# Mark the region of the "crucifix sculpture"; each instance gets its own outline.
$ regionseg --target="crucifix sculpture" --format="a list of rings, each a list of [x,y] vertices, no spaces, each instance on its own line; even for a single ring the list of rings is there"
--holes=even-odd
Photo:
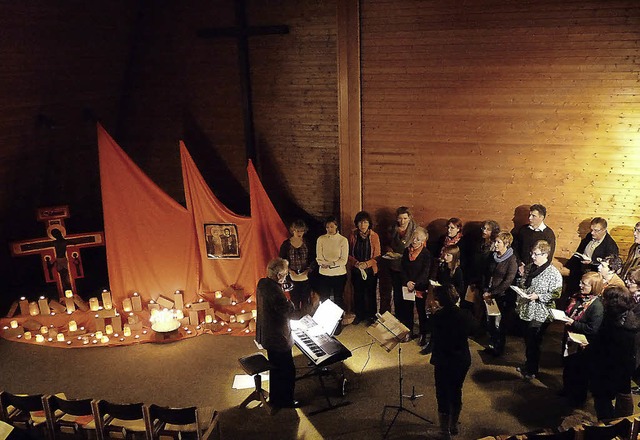
[[[70,217],[68,206],[48,208],[38,209],[37,220],[45,222],[48,237],[14,242],[11,245],[12,256],[18,256],[40,254],[46,282],[51,283],[55,282],[58,289],[59,297],[64,297],[64,291],[69,289],[76,293],[75,279],[84,278],[84,274],[80,252],[80,248],[104,245],[104,236],[102,232],[97,232],[81,234],[67,234],[63,219]]]
[[[235,0],[235,14],[236,26],[227,28],[210,28],[197,31],[198,36],[204,38],[214,38],[235,37],[238,45],[238,65],[241,78],[241,88],[244,123],[244,134],[247,159],[251,159],[256,164],[255,140],[252,105],[252,98],[248,41],[250,36],[281,34],[289,34],[289,27],[285,25],[259,26],[251,26],[247,25],[245,0]]]

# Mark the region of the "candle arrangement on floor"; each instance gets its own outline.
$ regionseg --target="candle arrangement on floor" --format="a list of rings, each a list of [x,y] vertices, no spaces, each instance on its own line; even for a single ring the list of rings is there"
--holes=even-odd
[[[120,301],[115,301],[110,291],[106,289],[86,302],[71,290],[66,290],[63,297],[58,300],[51,300],[41,295],[34,301],[29,301],[25,296],[14,302],[6,318],[0,319],[0,336],[6,339],[35,344],[69,348],[125,345],[144,342],[166,342],[206,334],[227,334],[246,335],[255,332],[255,297],[245,293],[243,288],[233,285],[222,290],[200,294],[196,301],[185,303],[183,291],[160,295],[146,302],[137,291]]]

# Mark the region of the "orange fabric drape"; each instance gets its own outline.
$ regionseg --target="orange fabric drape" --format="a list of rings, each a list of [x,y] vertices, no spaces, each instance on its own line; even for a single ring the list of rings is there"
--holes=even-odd
[[[181,141],[180,148],[187,207],[193,216],[193,226],[197,239],[201,273],[201,292],[213,292],[234,284],[245,289],[246,293],[253,293],[259,279],[264,276],[267,262],[278,254],[279,245],[287,236],[285,227],[270,201],[251,163],[248,165],[251,205],[251,218],[240,216],[232,212],[218,200],[206,184],[185,146]],[[204,229],[204,223],[234,223],[238,228],[240,259],[207,259]]]
[[[175,290],[184,290],[185,302],[196,299],[199,283],[198,275],[199,271],[195,237],[193,231],[193,219],[191,213],[166,194],[140,170],[102,127],[98,123],[98,140],[106,248],[110,286],[116,307],[120,307],[122,299],[130,296],[133,291],[138,291],[144,300],[156,299],[161,294],[172,295]]]

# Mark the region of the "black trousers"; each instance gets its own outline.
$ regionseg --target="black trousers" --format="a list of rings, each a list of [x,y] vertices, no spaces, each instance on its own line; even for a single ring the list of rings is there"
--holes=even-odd
[[[391,271],[393,286],[393,294],[395,313],[395,317],[410,330],[413,335],[414,317],[414,306],[417,310],[419,325],[419,330],[420,334],[427,334],[430,330],[430,326],[426,310],[426,297],[420,298],[416,297],[415,301],[408,301],[403,299],[402,288],[403,290],[402,280],[400,272]]]
[[[542,340],[545,332],[549,325],[549,322],[526,321],[522,321],[524,328],[525,352],[525,372],[529,374],[538,374]]]
[[[274,366],[270,371],[269,385],[270,401],[274,406],[281,407],[290,406],[294,399],[295,379],[295,367],[291,350],[283,351],[267,350],[268,360]]]
[[[357,320],[365,320],[375,318],[377,310],[376,297],[376,291],[377,277],[370,268],[366,270],[367,276],[366,280],[362,279],[361,271],[354,267],[351,272],[351,281],[353,286],[354,300],[354,309]]]
[[[330,299],[333,294],[334,303],[344,310],[344,290],[347,279],[347,275],[329,276],[318,274],[316,280],[316,288],[321,300]]]
[[[465,378],[470,366],[469,364],[454,365],[450,364],[441,365],[437,363],[434,367],[434,374],[438,412],[445,414],[450,414],[455,410],[460,408],[462,404],[462,389]]]
[[[495,300],[501,313],[499,321],[497,319],[498,317],[486,315],[487,323],[487,328],[490,338],[490,343],[494,348],[495,352],[499,354],[503,353],[506,342],[506,336],[509,319],[511,318],[513,311],[513,307],[510,307],[506,302]]]
[[[302,311],[303,314],[309,311],[311,302],[311,284],[309,280],[303,281],[292,281],[293,287],[290,293],[291,299],[297,311]]]
[[[563,389],[567,396],[576,404],[584,403],[586,401],[589,387],[589,379],[591,363],[591,359],[589,355],[589,348],[582,349],[571,355],[563,357]]]

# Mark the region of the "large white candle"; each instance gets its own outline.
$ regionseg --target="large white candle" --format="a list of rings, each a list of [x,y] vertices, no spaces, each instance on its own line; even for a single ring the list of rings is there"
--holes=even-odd
[[[41,315],[46,315],[50,314],[51,311],[49,306],[48,299],[43,296],[42,295],[38,301],[39,310]]]
[[[127,324],[125,324],[123,329],[123,333],[125,337],[127,337],[131,336],[131,329],[129,325]]]
[[[132,300],[129,298],[125,298],[123,301],[123,311],[128,313],[132,311],[133,310],[132,305]]]
[[[103,305],[105,310],[111,310],[113,307],[112,299],[110,291],[106,290],[103,290],[102,295]]]
[[[65,290],[65,297],[68,298],[73,298],[73,291],[69,289],[67,290]]]
[[[30,302],[32,303],[29,303],[29,315],[34,316],[36,316],[40,314],[40,310],[38,306],[38,303],[34,302]]]
[[[10,321],[10,326],[13,330],[14,329],[18,328],[18,324],[17,320],[14,320]]]
[[[89,304],[91,312],[92,311],[98,311],[99,309],[99,303],[98,298],[94,297],[93,297],[89,299]]]
[[[113,334],[113,326],[110,324],[109,324],[105,326],[105,332],[108,336],[109,335]]]
[[[21,315],[29,315],[29,303],[26,297],[21,297],[19,302],[20,312]]]
[[[77,325],[76,321],[72,320],[68,322],[69,331],[73,332],[77,331]]]

